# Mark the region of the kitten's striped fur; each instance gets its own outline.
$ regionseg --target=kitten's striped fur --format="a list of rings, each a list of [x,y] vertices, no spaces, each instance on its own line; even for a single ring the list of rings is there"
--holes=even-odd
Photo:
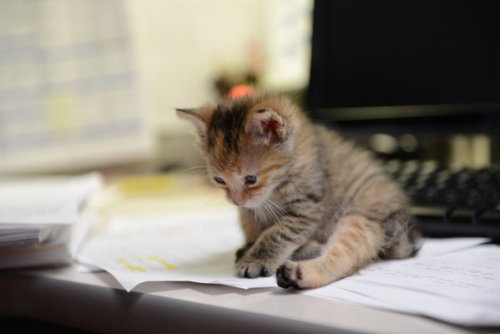
[[[301,111],[287,99],[280,96],[265,95],[223,100],[216,106],[193,110],[179,110],[178,114],[196,125],[209,172],[226,191],[228,199],[239,206],[241,223],[247,242],[237,253],[236,268],[237,276],[250,278],[276,274],[278,285],[285,288],[311,288],[321,286],[356,272],[360,268],[377,259],[409,257],[418,249],[419,234],[411,223],[408,199],[396,183],[389,178],[369,153],[344,140],[336,133],[318,125],[313,125]]]

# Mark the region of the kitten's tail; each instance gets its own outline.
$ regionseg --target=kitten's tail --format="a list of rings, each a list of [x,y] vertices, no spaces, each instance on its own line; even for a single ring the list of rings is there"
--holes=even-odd
[[[380,259],[400,259],[414,256],[419,250],[421,248],[422,242],[421,234],[417,228],[415,220],[411,215],[409,209],[402,210],[398,210],[388,217],[384,223],[386,238],[384,247],[379,254]]]

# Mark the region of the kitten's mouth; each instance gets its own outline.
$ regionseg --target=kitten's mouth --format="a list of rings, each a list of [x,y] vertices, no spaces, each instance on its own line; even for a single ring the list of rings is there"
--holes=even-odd
[[[258,207],[259,207],[259,205],[255,203],[251,202],[248,202],[241,206],[242,207],[254,209]]]
[[[254,207],[254,204],[253,206],[251,201],[239,202],[237,202],[231,199],[230,202],[235,205],[239,207],[243,207],[250,208]]]
[[[240,198],[236,198],[229,195],[228,194],[227,199],[228,201],[233,204],[239,207],[244,207],[247,202],[248,201]]]
[[[229,197],[228,198],[229,202],[239,207],[250,208],[256,208],[260,206],[260,202],[253,199],[250,199],[240,200]]]

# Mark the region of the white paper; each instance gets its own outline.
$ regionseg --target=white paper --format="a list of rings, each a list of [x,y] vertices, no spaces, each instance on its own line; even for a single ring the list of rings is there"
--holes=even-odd
[[[327,299],[357,304],[394,311],[422,315],[461,325],[473,326],[477,325],[486,326],[498,326],[500,323],[500,308],[480,303],[467,302],[445,297],[432,293],[425,293],[409,289],[393,287],[385,285],[376,285],[368,283],[357,282],[348,278],[326,287],[305,292],[309,295]]]
[[[75,177],[35,180],[30,180],[6,181],[0,182],[0,223],[9,224],[73,224],[77,222],[79,217],[81,205],[91,192],[99,188],[102,182],[101,177],[95,173]]]
[[[4,241],[14,241],[26,239],[34,239],[38,240],[40,236],[41,230],[40,226],[25,225],[21,226],[9,224],[0,224],[0,245],[2,245]]]
[[[416,256],[418,258],[422,258],[428,256],[433,257],[439,255],[450,253],[470,248],[489,241],[489,238],[473,237],[468,238],[466,237],[458,237],[456,238],[426,238],[424,243],[419,251]]]
[[[77,245],[83,238],[84,232],[81,228],[88,219],[82,219],[82,211],[86,207],[85,203],[93,193],[101,187],[102,178],[98,173],[84,174],[86,175],[30,179],[4,180],[0,181],[0,268],[14,268],[55,264],[70,263]]]
[[[274,278],[265,278],[253,280],[237,279],[234,274],[234,256],[236,249],[243,244],[243,238],[237,222],[237,212],[232,208],[221,207],[201,212],[194,211],[171,215],[167,215],[168,219],[163,218],[149,219],[145,218],[139,222],[141,226],[150,226],[149,230],[137,231],[135,222],[122,220],[113,222],[115,226],[123,226],[127,233],[106,233],[94,237],[85,244],[82,250],[77,256],[78,261],[99,267],[111,273],[128,292],[141,282],[156,281],[189,281],[203,283],[224,284],[244,288],[276,286]]]
[[[358,274],[318,289],[302,292],[313,296],[380,308],[423,315],[464,325],[500,325],[500,247],[495,245],[479,245],[489,239],[483,238],[458,238],[443,240],[427,239],[424,243],[420,255],[411,259],[376,263],[364,269]],[[106,231],[95,236],[85,244],[77,258],[82,263],[93,265],[110,272],[127,291],[144,282],[155,281],[189,281],[201,283],[221,284],[246,289],[260,287],[277,287],[274,277],[252,279],[236,278],[234,271],[234,252],[244,243],[236,212],[232,207],[216,206],[197,210],[171,212],[162,216],[138,217],[121,217],[113,221]]]
[[[500,247],[496,245],[482,245],[470,248],[470,244],[464,249],[444,253],[440,250],[441,255],[431,256],[427,255],[411,259],[376,263],[364,269],[358,274],[322,288],[308,291],[305,294],[330,299],[347,301],[368,306],[424,315],[459,324],[466,325],[500,326]],[[450,239],[442,242],[457,245],[462,241],[467,245],[467,240]],[[440,241],[431,241],[435,245]]]
[[[357,275],[350,278],[354,281],[365,282],[394,287],[401,287],[417,291],[426,292],[468,302],[478,302],[500,307],[500,247],[496,245],[483,245],[474,248],[433,257],[418,258],[396,261],[392,261],[377,263],[364,269]]]

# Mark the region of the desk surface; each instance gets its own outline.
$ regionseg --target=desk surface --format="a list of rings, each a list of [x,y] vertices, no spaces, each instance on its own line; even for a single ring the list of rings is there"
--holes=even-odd
[[[188,283],[159,282],[142,284],[129,294],[121,289],[113,277],[106,272],[90,273],[80,272],[72,266],[63,268],[25,271],[0,271],[0,316],[27,317],[95,332],[133,332],[154,333],[158,332],[189,333],[201,332],[206,333],[254,333],[258,332],[289,333],[354,333],[358,332],[373,333],[489,333],[498,331],[461,328],[422,317],[367,308],[355,305],[340,303],[273,288],[243,290],[225,286]]]

